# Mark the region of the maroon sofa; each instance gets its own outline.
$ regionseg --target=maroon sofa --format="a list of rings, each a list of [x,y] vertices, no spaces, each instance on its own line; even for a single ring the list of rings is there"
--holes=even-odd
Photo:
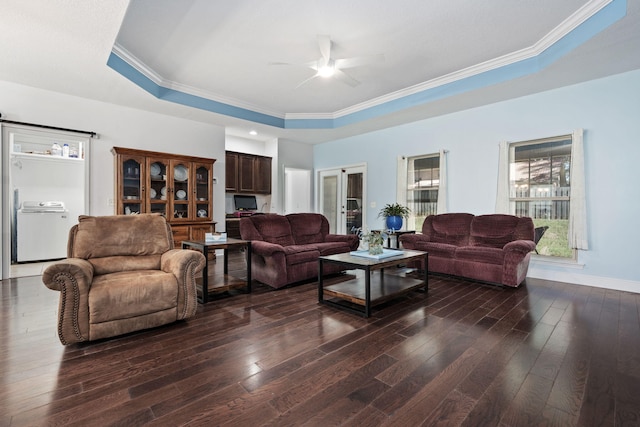
[[[240,233],[243,240],[252,240],[252,278],[275,288],[279,288],[294,283],[318,277],[318,257],[357,250],[360,241],[356,235],[338,235],[329,233],[329,223],[323,215],[312,213],[298,213],[284,216],[277,214],[254,215],[240,219]],[[323,272],[329,274],[340,272],[339,266],[327,265]]]
[[[428,216],[424,221],[421,234],[406,234],[399,237],[404,248],[429,252],[429,271],[431,272],[464,277],[480,281],[516,287],[526,278],[531,252],[535,249],[534,236],[534,226],[531,218],[497,214],[475,216],[468,213],[451,213]]]

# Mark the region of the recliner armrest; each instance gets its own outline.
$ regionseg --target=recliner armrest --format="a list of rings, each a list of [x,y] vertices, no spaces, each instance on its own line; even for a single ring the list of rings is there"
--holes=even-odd
[[[59,308],[58,335],[61,342],[65,345],[89,340],[89,321],[88,296],[94,275],[94,270],[92,264],[84,259],[70,258],[55,263],[46,268],[42,277],[43,283],[50,289],[61,292]]]
[[[197,299],[195,279],[198,274],[202,271],[207,261],[202,253],[194,250],[180,249],[173,249],[162,254],[161,261],[161,268],[163,272],[171,273],[177,278],[178,286],[177,319],[185,319],[195,315],[197,308]]]
[[[334,234],[327,234],[325,237],[325,242],[345,242],[349,244],[351,250],[357,250],[359,243],[359,239],[357,235],[353,234],[346,235]]]
[[[45,285],[50,289],[57,291],[63,291],[65,286],[69,286],[70,282],[75,282],[74,284],[81,293],[88,293],[90,287],[93,279],[94,271],[92,264],[86,260],[77,258],[70,258],[56,262],[47,267],[43,273],[42,280]]]
[[[506,252],[510,252],[521,253],[523,256],[535,249],[536,245],[533,241],[527,240],[516,240],[508,243],[502,248]]]
[[[425,242],[430,240],[423,234],[419,234],[404,234],[399,236],[399,240],[402,244],[404,248],[409,249],[415,249],[417,242],[421,242],[421,241]]]
[[[256,240],[252,240],[251,245],[252,255],[259,255],[265,257],[272,256],[280,251],[284,256],[284,250],[283,246],[276,244],[264,241]]]

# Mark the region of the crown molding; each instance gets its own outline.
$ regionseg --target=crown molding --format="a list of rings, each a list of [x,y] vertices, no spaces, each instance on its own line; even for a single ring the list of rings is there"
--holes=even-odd
[[[593,0],[586,4],[532,46],[453,72],[380,97],[369,100],[335,112],[332,118],[337,118],[345,116],[389,102],[413,95],[484,73],[536,57],[558,42],[614,0]],[[306,119],[314,119],[314,115],[309,114],[299,117]]]
[[[112,52],[126,62],[139,73],[147,78],[158,86],[186,94],[210,100],[231,106],[252,111],[263,114],[284,119],[286,115],[281,112],[266,109],[231,97],[227,97],[177,82],[172,81],[164,78],[122,46],[116,43],[113,47]]]
[[[483,82],[472,82],[472,78],[502,69],[507,73],[512,72],[517,75],[535,72],[541,68],[541,63],[573,48],[582,41],[562,43],[564,39],[586,22],[612,3],[619,3],[619,0],[593,0],[588,2],[551,31],[531,46],[388,94],[329,113],[309,113],[274,111],[233,98],[224,96],[165,79],[117,43],[113,47],[112,52],[137,72],[148,79],[159,88],[168,89],[171,94],[166,97],[186,95],[198,97],[210,102],[220,104],[211,110],[243,109],[243,112],[235,112],[229,115],[266,124],[296,128],[315,128],[314,123],[321,128],[330,128],[377,116],[375,110],[396,110],[404,107],[400,104],[412,104],[412,97],[422,97],[415,102],[423,102],[431,97],[433,90],[447,85],[456,84],[452,92],[470,90],[480,84],[490,84],[498,80],[489,78]],[[587,37],[593,35],[594,28],[586,29]],[[621,4],[626,11],[626,1]],[[530,64],[524,64],[526,61],[536,61]],[[618,13],[623,13],[617,6]],[[503,75],[497,79],[505,79]],[[523,66],[517,69],[521,62]],[[553,52],[555,46],[559,47]],[[441,94],[433,96],[446,96]],[[549,57],[544,57],[547,52]]]

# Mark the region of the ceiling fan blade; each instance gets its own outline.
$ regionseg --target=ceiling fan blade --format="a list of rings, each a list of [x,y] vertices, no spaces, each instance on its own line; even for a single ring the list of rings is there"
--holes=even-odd
[[[348,74],[341,70],[337,68],[336,68],[334,73],[334,77],[350,86],[354,87],[359,85],[361,83],[360,82]]]
[[[295,90],[306,84],[317,77],[318,77],[318,74],[314,74],[314,75],[306,79],[297,85],[294,89]]]
[[[320,50],[324,63],[319,67],[325,66],[328,64],[331,58],[331,41],[329,35],[318,35],[318,42]]]
[[[318,67],[318,62],[316,61],[312,61],[305,63],[301,63],[295,64],[297,63],[277,62],[269,62],[268,65],[279,66],[284,65],[289,66],[300,67],[309,68],[313,70],[317,71]]]
[[[367,56],[338,59],[335,60],[335,64],[336,68],[345,69],[366,65],[377,63],[384,62],[385,59],[383,54],[376,54]]]

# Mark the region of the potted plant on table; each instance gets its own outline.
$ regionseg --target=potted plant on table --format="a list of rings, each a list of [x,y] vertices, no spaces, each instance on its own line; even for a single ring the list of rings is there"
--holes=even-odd
[[[383,253],[383,243],[388,238],[387,234],[382,231],[376,230],[370,231],[362,230],[361,228],[356,231],[358,236],[366,246],[370,255],[379,255]]]
[[[403,224],[403,218],[408,218],[411,212],[409,208],[397,203],[387,204],[382,208],[378,216],[386,219],[386,227],[393,232],[401,229]]]

